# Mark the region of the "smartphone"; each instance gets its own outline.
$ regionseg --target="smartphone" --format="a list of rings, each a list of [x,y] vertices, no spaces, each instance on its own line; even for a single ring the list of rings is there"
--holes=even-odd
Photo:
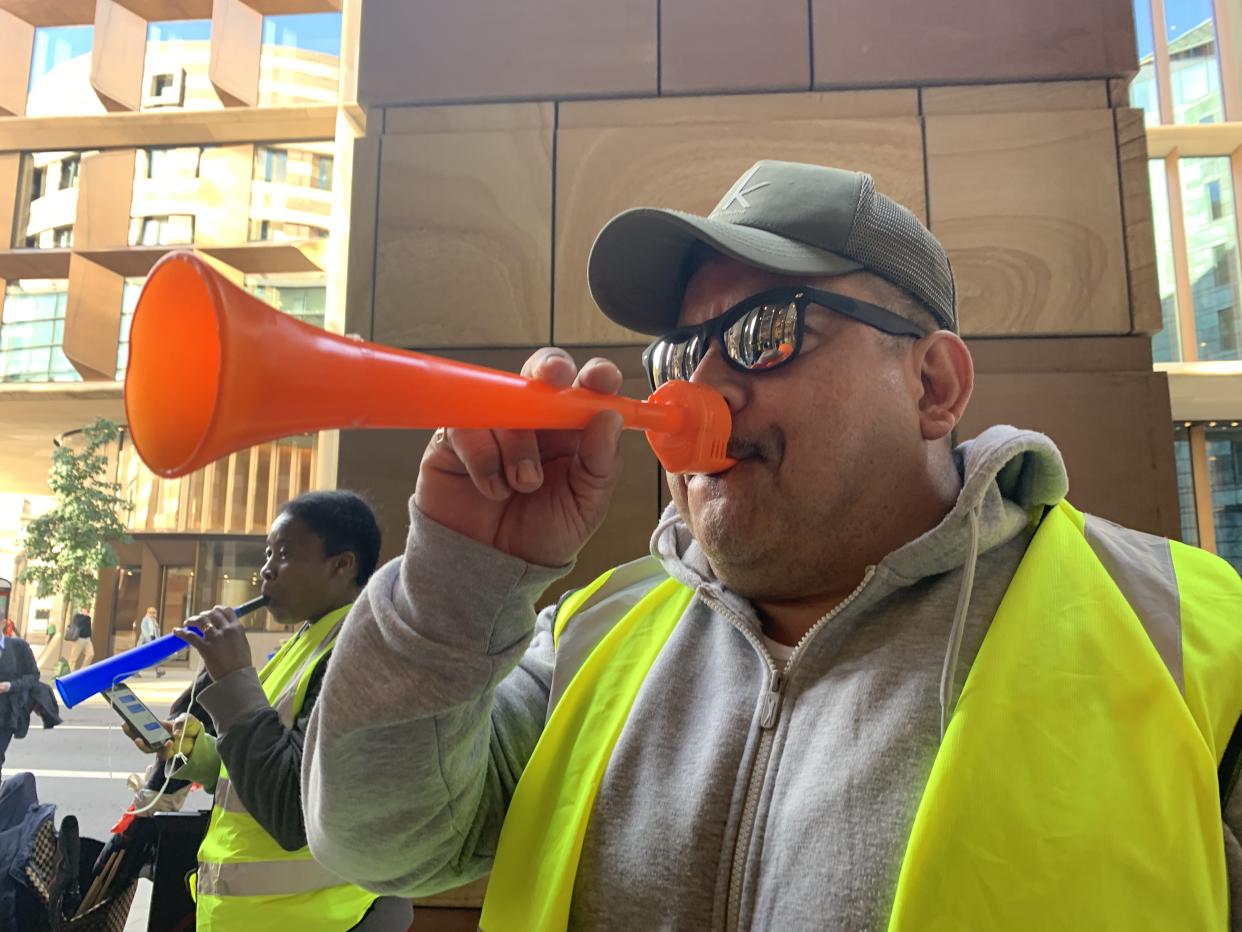
[[[133,729],[139,736],[139,740],[148,752],[154,752],[172,740],[172,735],[141,700],[125,684],[118,684],[101,692],[112,707]]]

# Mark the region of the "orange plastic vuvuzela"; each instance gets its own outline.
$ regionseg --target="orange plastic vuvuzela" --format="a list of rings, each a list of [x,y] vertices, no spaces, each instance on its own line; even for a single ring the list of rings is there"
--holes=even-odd
[[[657,458],[669,472],[717,472],[733,464],[726,454],[732,419],[722,395],[704,386],[682,381],[666,382],[646,402],[579,389],[558,389],[511,373],[364,342],[326,332],[273,309],[238,287],[194,253],[173,251],[151,268],[133,317],[124,401],[130,433],[140,458],[159,476],[180,477],[228,454],[270,440],[318,430],[345,428],[436,428],[581,429],[599,410],[618,410],[627,428],[644,429]]]

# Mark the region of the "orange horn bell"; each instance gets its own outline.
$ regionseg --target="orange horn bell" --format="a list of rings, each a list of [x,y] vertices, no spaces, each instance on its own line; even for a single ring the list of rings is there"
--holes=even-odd
[[[659,460],[669,472],[717,472],[733,463],[725,454],[732,421],[724,397],[701,385],[677,381],[664,384],[646,402],[579,389],[559,389],[513,374],[346,338],[308,325],[272,308],[245,292],[192,252],[172,252],[154,265],[141,292],[132,323],[124,396],[129,429],[139,456],[158,476],[180,477],[228,454],[270,440],[312,431],[343,428],[458,428],[581,429],[599,410],[618,410],[628,428],[643,429]]]

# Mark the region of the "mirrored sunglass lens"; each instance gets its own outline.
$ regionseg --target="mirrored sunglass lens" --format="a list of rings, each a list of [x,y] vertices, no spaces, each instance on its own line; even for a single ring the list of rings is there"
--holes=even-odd
[[[689,380],[704,355],[704,342],[698,334],[676,341],[665,340],[657,344],[650,357],[651,379],[657,388],[669,380]]]
[[[647,357],[648,373],[653,386],[657,387],[665,381],[665,358],[666,344],[657,342],[651,349]]]
[[[702,357],[702,342],[700,336],[696,335],[686,341],[678,344],[678,348],[676,372],[673,377],[682,380],[689,380],[693,374]]]
[[[797,327],[797,307],[795,301],[757,305],[736,321],[724,332],[723,341],[729,357],[745,368],[759,370],[771,368],[788,360],[795,352]]]

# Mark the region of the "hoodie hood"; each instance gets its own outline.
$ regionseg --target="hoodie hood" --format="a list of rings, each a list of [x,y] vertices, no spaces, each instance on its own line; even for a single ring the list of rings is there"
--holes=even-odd
[[[1060,452],[1046,435],[1009,426],[994,426],[956,448],[953,455],[964,484],[954,505],[938,525],[889,554],[878,567],[898,585],[911,585],[922,578],[947,572],[964,565],[971,550],[971,514],[977,518],[979,554],[1012,539],[1031,519],[1033,514],[1064,499],[1068,489],[1067,475]],[[668,575],[691,587],[722,588],[702,550],[671,502],[654,531],[651,543],[651,554],[661,561]]]

